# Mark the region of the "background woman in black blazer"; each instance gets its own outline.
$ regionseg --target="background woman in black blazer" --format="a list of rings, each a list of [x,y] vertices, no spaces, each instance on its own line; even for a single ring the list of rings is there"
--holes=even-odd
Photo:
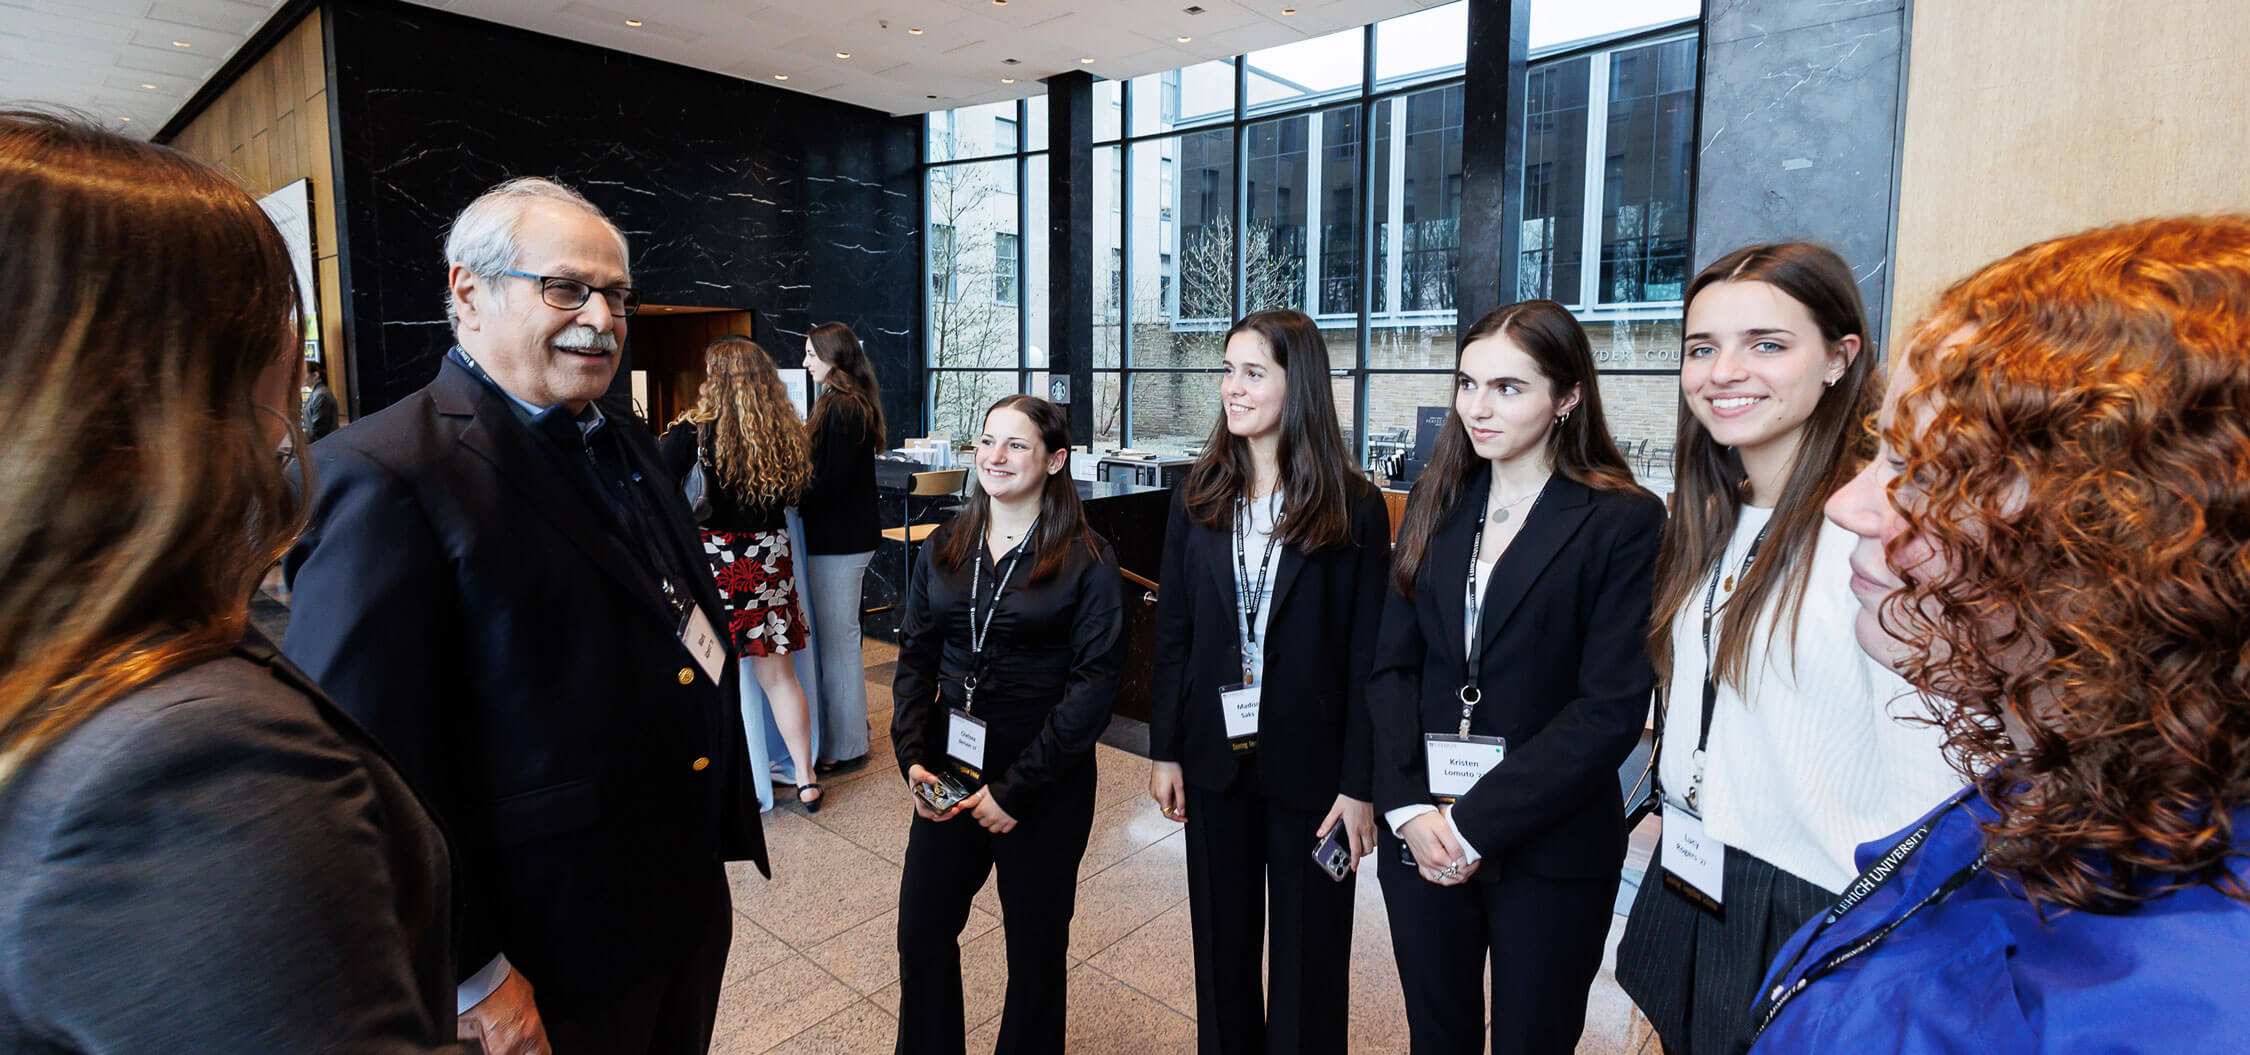
[[[1378,856],[1416,1055],[1482,1051],[1485,1015],[1479,983],[1490,954],[1492,1053],[1570,1053],[1582,1030],[1587,993],[1600,962],[1626,842],[1617,772],[1643,726],[1654,678],[1643,647],[1664,513],[1660,502],[1636,486],[1605,425],[1587,337],[1566,309],[1547,300],[1496,309],[1467,332],[1457,364],[1455,408],[1408,503],[1368,691],[1376,739],[1375,785],[1385,824]]]
[[[1388,562],[1389,516],[1380,495],[1353,469],[1335,414],[1325,345],[1310,317],[1293,310],[1249,314],[1227,333],[1220,390],[1222,412],[1201,457],[1175,493],[1162,566],[1152,698],[1150,794],[1168,817],[1186,824],[1197,991],[1199,1046],[1202,1053],[1345,1051],[1353,873],[1332,879],[1311,857],[1320,839],[1341,824],[1352,864],[1374,848],[1369,731],[1364,692]],[[1256,690],[1257,710],[1229,720],[1220,689],[1242,682]],[[1259,952],[1271,906],[1267,993],[1261,1001]]]
[[[820,698],[817,707],[822,772],[862,760],[870,747],[862,651],[862,577],[880,541],[873,458],[884,449],[886,434],[877,376],[856,335],[845,323],[833,322],[813,328],[807,335],[804,365],[821,392],[807,428],[812,466],[810,483],[799,504],[807,552],[802,572],[808,583],[808,595],[802,599],[820,661]]]
[[[997,867],[1007,950],[1007,988],[996,1053],[1063,1051],[1068,939],[1078,868],[1090,835],[1095,795],[1094,743],[1109,721],[1117,692],[1124,637],[1120,570],[1109,543],[1087,527],[1068,466],[1068,421],[1056,406],[1036,397],[1017,395],[998,400],[987,414],[975,457],[977,489],[963,512],[932,534],[928,558],[916,563],[894,685],[893,742],[908,786],[936,784],[941,773],[983,785],[961,802],[939,813],[917,793],[902,882],[898,942],[901,961],[898,1053],[960,1053],[966,1041],[958,942],[975,894]],[[979,728],[982,746],[963,758],[957,735]]]

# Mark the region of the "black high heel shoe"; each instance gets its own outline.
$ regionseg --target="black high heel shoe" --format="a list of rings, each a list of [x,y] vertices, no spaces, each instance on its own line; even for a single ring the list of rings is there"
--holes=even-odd
[[[825,794],[820,784],[816,782],[799,785],[796,793],[800,804],[809,813],[818,813],[825,798]],[[818,793],[819,797],[807,801],[804,796],[807,791]]]

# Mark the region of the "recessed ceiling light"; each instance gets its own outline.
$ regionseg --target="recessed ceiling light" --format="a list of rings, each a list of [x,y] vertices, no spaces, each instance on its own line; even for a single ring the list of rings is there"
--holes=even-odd
[[[1293,8],[1284,8],[1281,13],[1285,16],[1292,16],[1297,13],[1297,9]]]
[[[920,28],[910,28],[906,31],[911,35],[922,35],[925,31]]]
[[[1178,43],[1187,43],[1191,41],[1193,37],[1186,35],[1182,35],[1175,38]]]
[[[835,54],[836,58],[847,60],[852,57],[850,52],[844,51],[837,51]]]
[[[1000,81],[1004,84],[1011,84],[1015,83],[1016,79],[1012,77],[1002,77]]]
[[[132,117],[122,115],[117,119],[123,122],[132,122]]]
[[[1009,0],[990,0],[994,6],[1007,6]]]
[[[171,42],[172,46],[180,48],[188,48],[191,46],[188,42],[175,40]]]
[[[1092,57],[1083,57],[1078,61],[1082,64],[1091,64],[1096,60]]]
[[[643,26],[643,21],[638,19],[633,19],[629,18],[624,20],[624,24],[629,27],[637,28]]]
[[[790,75],[783,73],[777,73],[773,75],[775,80],[780,81],[787,81]]]
[[[140,88],[147,90],[156,90],[157,86],[151,83],[140,83]]]

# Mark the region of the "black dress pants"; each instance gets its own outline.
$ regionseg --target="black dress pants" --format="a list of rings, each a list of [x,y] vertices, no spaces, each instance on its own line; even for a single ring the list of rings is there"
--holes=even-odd
[[[1286,808],[1260,795],[1254,758],[1245,760],[1232,790],[1188,787],[1186,841],[1197,999],[1198,1050],[1204,1055],[1227,1055],[1343,1053],[1346,1049],[1354,873],[1336,882],[1312,860],[1316,831],[1327,810],[1310,814]],[[1260,991],[1260,947],[1268,942],[1267,909],[1272,917],[1265,993]]]
[[[1068,928],[1074,912],[1077,871],[1089,839],[1095,799],[1095,767],[1091,758],[1037,794],[1037,801],[1015,814],[1019,825],[1007,834],[991,835],[965,812],[941,823],[914,816],[903,870],[898,936],[901,970],[896,1052],[900,1055],[963,1055],[966,1032],[958,941],[977,892],[996,869],[1006,945],[1008,985],[995,1052],[999,1055],[1059,1055],[1065,1046]]]
[[[1406,1003],[1413,1055],[1474,1055],[1484,1049],[1484,1001],[1481,982],[1489,952],[1491,975],[1490,1043],[1492,1055],[1571,1055],[1582,1032],[1590,987],[1600,967],[1619,877],[1614,873],[1599,879],[1542,877],[1518,868],[1499,872],[1496,882],[1486,882],[1498,862],[1486,860],[1471,881],[1450,888],[1429,882],[1401,858],[1403,843],[1386,829],[1379,832],[1380,876]]]
[[[701,914],[705,922],[694,931],[692,945],[682,950],[674,970],[626,990],[596,998],[563,998],[537,992],[538,977],[528,977],[554,1055],[702,1055],[710,1049],[718,1001],[733,931],[731,896],[723,866],[713,863]]]

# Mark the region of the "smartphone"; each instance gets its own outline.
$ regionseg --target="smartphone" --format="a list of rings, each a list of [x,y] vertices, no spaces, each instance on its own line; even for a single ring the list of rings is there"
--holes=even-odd
[[[951,809],[969,796],[973,792],[948,773],[937,773],[935,784],[915,782],[912,789],[933,811],[941,814]]]
[[[1341,882],[1350,874],[1352,862],[1352,855],[1346,838],[1345,825],[1340,822],[1332,826],[1328,834],[1318,842],[1312,853],[1313,860],[1335,881]]]

